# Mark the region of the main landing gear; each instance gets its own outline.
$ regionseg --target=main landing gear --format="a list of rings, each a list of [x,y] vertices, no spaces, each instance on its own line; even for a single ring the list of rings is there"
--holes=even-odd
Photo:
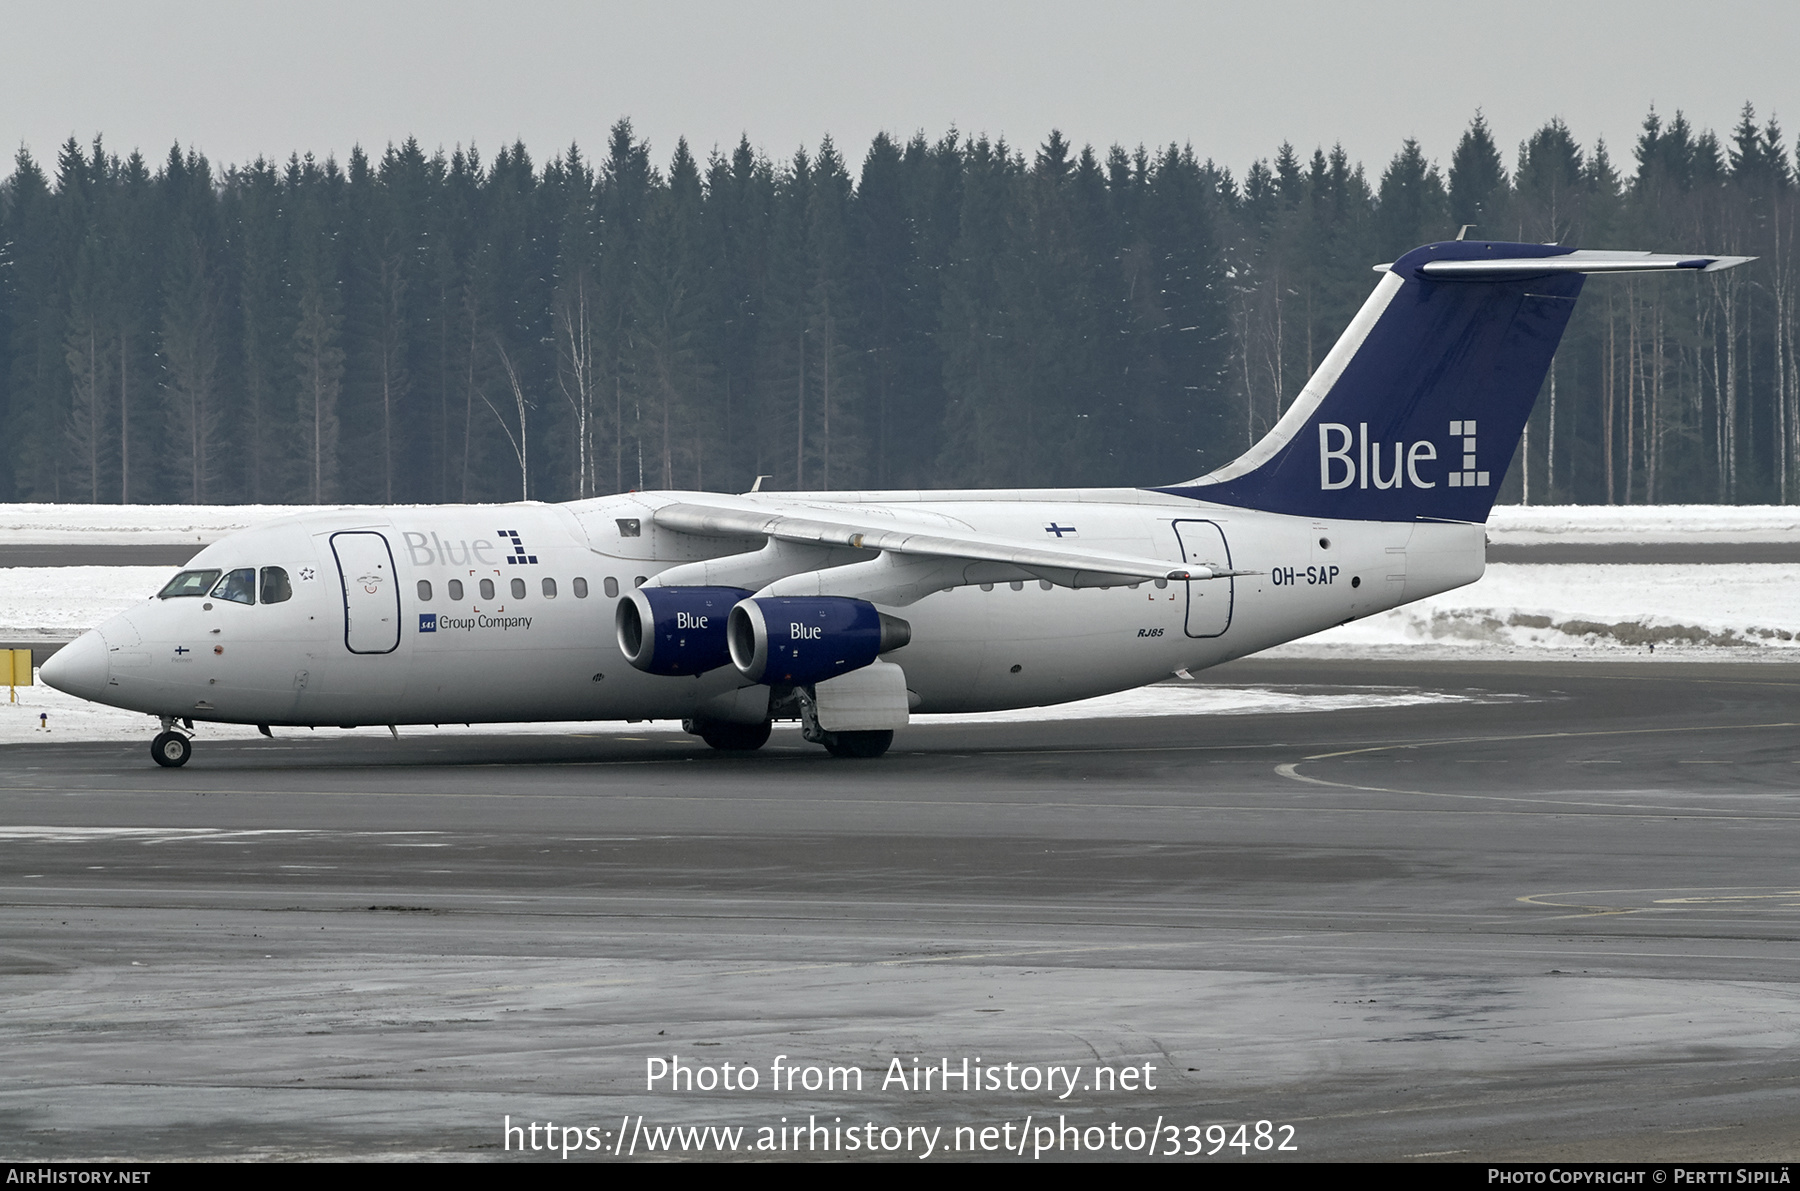
[[[770,719],[749,723],[690,718],[683,721],[684,731],[701,737],[712,748],[724,751],[752,751],[762,748],[770,738],[773,718],[799,719],[806,742],[823,746],[834,758],[869,759],[880,757],[890,749],[894,735],[893,730],[827,730],[820,725],[815,697],[808,688],[786,688],[776,692],[769,703]]]
[[[884,754],[891,745],[894,734],[892,730],[869,731],[822,732],[820,741],[829,753],[835,757],[863,759],[875,758]]]
[[[172,717],[162,717],[163,730],[151,742],[151,755],[160,767],[182,767],[191,757],[192,747],[190,738],[176,728],[176,720]]]
[[[893,730],[827,730],[820,726],[815,698],[804,689],[796,691],[803,736],[808,742],[821,745],[834,757],[849,759],[870,759],[882,756],[892,746]]]
[[[684,730],[701,737],[712,748],[723,751],[754,751],[764,746],[771,737],[772,721],[751,724],[698,720],[686,720]],[[874,758],[883,755],[891,745],[894,732],[888,731],[819,732],[806,738],[810,741],[822,745],[831,755],[842,758]]]
[[[689,719],[683,725],[685,731],[699,736],[712,748],[723,751],[754,751],[766,744],[772,732],[772,722],[768,720],[757,723],[739,723],[722,721]]]

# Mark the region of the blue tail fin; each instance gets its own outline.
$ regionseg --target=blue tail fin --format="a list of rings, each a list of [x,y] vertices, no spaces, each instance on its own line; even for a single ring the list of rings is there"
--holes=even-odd
[[[1277,425],[1243,457],[1205,477],[1161,490],[1225,504],[1307,516],[1376,520],[1485,521],[1588,273],[1682,269],[1709,270],[1740,264],[1744,258],[1657,256],[1645,253],[1587,252],[1549,245],[1456,241],[1417,248],[1387,267],[1374,292]]]

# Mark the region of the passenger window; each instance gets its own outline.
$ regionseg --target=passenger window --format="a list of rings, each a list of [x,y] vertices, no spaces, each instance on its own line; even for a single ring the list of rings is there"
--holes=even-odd
[[[525,581],[521,578],[515,578],[511,580],[510,586],[512,597],[516,600],[524,599],[526,595],[526,586]]]
[[[427,580],[419,580],[417,584],[418,597],[421,602],[430,602],[432,598],[432,584]]]
[[[463,586],[460,580],[448,580],[447,589],[448,598],[454,602],[460,602],[463,598]]]
[[[555,599],[557,595],[557,586],[555,580],[550,577],[545,577],[542,581],[542,592],[545,598]]]
[[[604,589],[605,595],[609,598],[616,598],[619,593],[619,585],[616,578],[608,576],[604,581]]]
[[[229,571],[211,592],[213,598],[249,605],[255,604],[256,571],[252,568],[243,568]]]
[[[573,580],[572,586],[575,597],[579,599],[584,599],[588,597],[588,585],[585,577],[578,577]]]
[[[479,583],[479,590],[482,599],[491,600],[495,598],[495,588],[492,580],[483,578]]]
[[[264,567],[261,571],[261,602],[266,605],[284,602],[292,598],[292,588],[287,572],[282,567]]]
[[[641,588],[647,580],[647,576],[637,576],[634,580],[634,587]]]
[[[205,596],[210,592],[222,573],[219,569],[184,571],[171,580],[158,594],[158,599]]]

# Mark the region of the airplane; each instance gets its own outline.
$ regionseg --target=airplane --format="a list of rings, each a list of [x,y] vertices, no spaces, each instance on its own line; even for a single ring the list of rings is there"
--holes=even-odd
[[[150,753],[164,767],[187,763],[196,721],[304,727],[673,719],[716,750],[751,751],[768,742],[773,720],[799,720],[804,738],[839,757],[879,757],[912,714],[989,711],[1055,704],[1134,688],[1208,667],[1478,580],[1485,570],[1485,521],[1587,275],[1727,269],[1754,258],[1605,251],[1461,239],[1422,246],[1383,266],[1373,292],[1276,425],[1237,460],[1188,482],[1146,488],[832,492],[634,492],[567,503],[369,508],[291,516],[218,539],[151,598],[85,633],[42,665],[45,683],[79,697],[160,717]]]

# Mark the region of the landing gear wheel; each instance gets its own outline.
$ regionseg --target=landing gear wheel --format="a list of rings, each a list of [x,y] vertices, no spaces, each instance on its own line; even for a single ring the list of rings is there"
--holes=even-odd
[[[151,743],[151,754],[156,763],[164,767],[179,767],[185,765],[191,756],[192,748],[189,738],[175,731],[164,731],[156,736]]]
[[[715,721],[704,721],[696,724],[695,730],[708,745],[715,749],[723,751],[753,751],[761,748],[769,740],[772,729],[772,722],[766,720],[759,723],[750,724]]]
[[[875,731],[859,731],[827,733],[823,742],[828,752],[837,757],[869,759],[881,756],[890,748],[894,733],[890,730]]]

